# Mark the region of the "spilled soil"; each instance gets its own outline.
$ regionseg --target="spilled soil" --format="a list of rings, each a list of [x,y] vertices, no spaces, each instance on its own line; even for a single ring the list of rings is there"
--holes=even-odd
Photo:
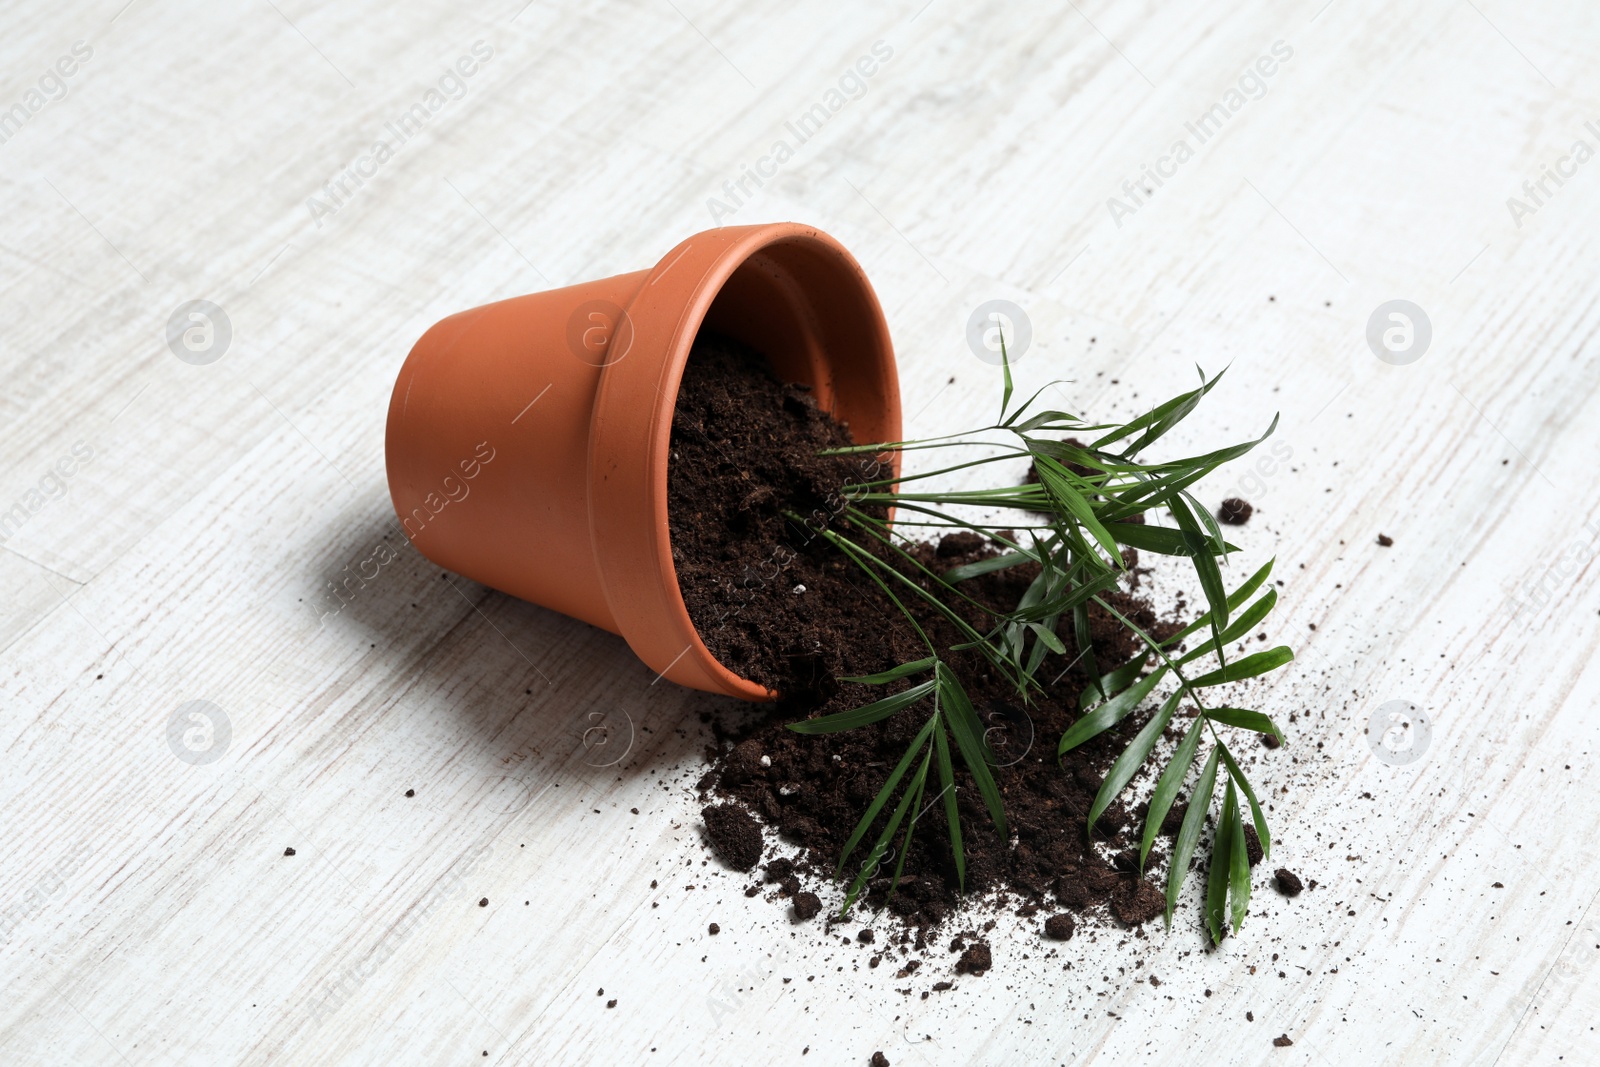
[[[673,426],[669,489],[672,549],[686,605],[709,650],[730,668],[783,694],[773,705],[754,705],[735,733],[720,736],[700,786],[712,843],[730,839],[730,809],[741,809],[777,832],[781,847],[763,846],[749,896],[765,893],[799,922],[818,911],[817,887],[834,881],[841,850],[864,812],[931,710],[919,705],[864,728],[823,736],[796,735],[786,724],[858,706],[886,695],[885,688],[839,682],[840,677],[873,673],[927,654],[914,631],[874,582],[828,538],[843,535],[924,585],[928,578],[873,537],[849,507],[847,486],[889,474],[870,457],[818,457],[819,450],[851,443],[850,431],[819,410],[805,387],[778,382],[758,354],[729,340],[702,337],[685,371]],[[1141,878],[1137,859],[1143,811],[1116,801],[1098,820],[1092,841],[1086,833],[1087,814],[1109,766],[1145,721],[1138,714],[1057,762],[1056,742],[1079,713],[1076,702],[1087,680],[1084,662],[1050,654],[1039,674],[1052,682],[1046,695],[1025,708],[1008,682],[975,652],[948,653],[988,731],[1013,841],[1000,839],[968,773],[957,758],[957,801],[967,854],[966,894],[993,893],[1052,940],[1071,938],[1080,918],[1093,914],[1133,927],[1161,916],[1166,855],[1186,807],[1179,797]],[[890,883],[896,856],[872,873],[863,903],[921,946],[936,928],[956,919],[962,896],[934,786],[925,795],[930,811],[911,841],[897,885]],[[936,573],[994,555],[996,547],[974,533],[901,546],[917,563]],[[977,602],[1012,609],[1038,569],[1020,565],[970,580],[962,585]],[[1127,630],[1096,606],[1089,612],[1094,653],[1100,671],[1122,663],[1138,650]],[[1129,588],[1105,596],[1118,610],[1160,637],[1180,628],[1137,594],[1137,555],[1128,549]],[[941,649],[961,643],[960,631],[913,596],[901,597]],[[989,950],[978,931],[962,931],[960,970],[977,975],[989,968]],[[737,869],[753,869],[743,825],[724,859]],[[857,875],[880,823],[843,866],[844,885]],[[957,605],[969,623],[988,629],[979,609]],[[1167,733],[1174,741],[1185,726],[1181,714]]]

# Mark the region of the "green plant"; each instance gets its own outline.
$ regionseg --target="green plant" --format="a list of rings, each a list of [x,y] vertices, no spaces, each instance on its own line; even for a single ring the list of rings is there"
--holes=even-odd
[[[1233,551],[1212,516],[1188,490],[1195,481],[1253,448],[1273,432],[1277,418],[1260,438],[1189,458],[1149,463],[1137,458],[1192,412],[1222,377],[1201,376],[1199,386],[1124,424],[1092,424],[1061,410],[1031,413],[1044,390],[1012,410],[1013,381],[1002,338],[1003,392],[999,417],[991,426],[947,437],[836,449],[833,454],[982,447],[984,454],[927,472],[849,486],[846,516],[861,540],[829,528],[821,534],[872,579],[914,628],[929,654],[874,675],[842,680],[872,685],[909,684],[891,695],[853,709],[791,724],[800,733],[821,734],[862,727],[931,701],[931,714],[858,823],[839,860],[840,871],[885,809],[889,815],[848,891],[843,910],[848,912],[895,838],[902,833],[894,885],[923,808],[930,770],[936,770],[958,881],[965,888],[965,863],[949,738],[954,742],[1002,838],[1008,830],[981,723],[947,652],[974,650],[1005,675],[1026,703],[1048,688],[1038,673],[1048,654],[1073,655],[1091,681],[1079,696],[1081,715],[1059,739],[1058,758],[1123,721],[1169,679],[1177,684],[1111,767],[1089,813],[1087,832],[1145,764],[1186,697],[1196,710],[1150,796],[1139,854],[1141,873],[1160,828],[1208,738],[1211,742],[1173,848],[1166,888],[1166,919],[1169,924],[1222,773],[1227,782],[1212,849],[1204,912],[1213,941],[1243,923],[1251,890],[1241,794],[1265,854],[1270,854],[1271,836],[1260,802],[1218,729],[1225,727],[1284,736],[1270,718],[1250,709],[1208,706],[1202,691],[1268,673],[1294,658],[1283,645],[1229,661],[1226,647],[1253,632],[1277,602],[1272,588],[1250,601],[1271,574],[1271,560],[1229,592],[1218,561]],[[1121,547],[1191,559],[1209,609],[1177,633],[1158,640],[1105,599],[1126,571]],[[1005,551],[938,575],[902,546],[902,528],[979,532]],[[972,490],[922,490],[915,483],[1021,457],[1031,460],[1038,482]],[[996,611],[965,593],[963,583],[989,572],[1030,563],[1040,568],[1013,610]],[[1090,638],[1089,605],[1096,604],[1138,638],[1142,652],[1102,674]],[[909,591],[965,638],[941,650],[902,599]],[[1018,533],[957,515],[954,509],[1026,509],[1041,517]],[[1171,513],[1176,529],[1135,521],[1158,508]],[[981,631],[954,608],[975,605],[989,622]],[[893,530],[872,512],[891,507],[901,512]],[[1181,642],[1204,630],[1209,636],[1197,648],[1179,653]],[[1191,677],[1187,667],[1210,656],[1217,666]],[[1066,432],[1095,438],[1085,446],[1063,441]]]

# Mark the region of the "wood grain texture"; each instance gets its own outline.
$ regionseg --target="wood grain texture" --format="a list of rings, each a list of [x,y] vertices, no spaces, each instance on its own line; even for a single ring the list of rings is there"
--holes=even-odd
[[[0,1044],[6,1064],[863,1063],[878,1048],[896,1063],[1582,1063],[1600,1060],[1596,818],[1600,397],[1600,160],[1581,163],[1519,222],[1505,203],[1583,142],[1600,151],[1599,11],[1579,2],[1297,0],[1293,3],[744,4],[725,1],[407,3],[45,4],[9,13],[0,109],[21,101],[80,40],[93,54],[0,144],[0,515],[21,505],[0,546],[0,829]],[[915,981],[865,967],[868,953],[741,892],[747,880],[706,861],[692,790],[713,715],[738,716],[736,705],[653,681],[619,639],[432,568],[396,531],[383,478],[383,426],[389,390],[410,344],[438,317],[495,299],[647,266],[683,236],[711,225],[779,219],[821,225],[858,254],[889,312],[912,435],[947,433],[993,413],[995,374],[965,347],[965,318],[986,298],[1015,300],[1035,327],[1018,388],[1060,380],[1060,403],[1105,418],[1130,415],[1191,382],[1195,364],[1230,372],[1172,447],[1200,447],[1258,432],[1277,411],[1286,457],[1268,473],[1223,472],[1203,485],[1208,501],[1239,488],[1258,508],[1237,539],[1251,561],[1277,556],[1282,600],[1272,628],[1300,657],[1252,699],[1291,724],[1291,746],[1250,760],[1273,809],[1275,858],[1318,886],[1287,901],[1258,869],[1251,919],[1219,951],[1205,952],[1192,895],[1173,931],[1100,929],[1050,950],[1030,923],[999,922],[995,972],[921,999],[951,964],[937,945]],[[307,206],[480,41],[492,56],[334,212]],[[726,193],[878,41],[892,54],[753,196]],[[1371,311],[1395,297],[1421,304],[1434,326],[1431,348],[1409,367],[1380,363],[1363,339]],[[222,306],[234,337],[217,363],[189,366],[166,348],[167,317],[192,298]],[[1411,700],[1432,718],[1431,747],[1407,767],[1376,760],[1364,727],[1385,701]],[[209,764],[177,758],[168,723],[197,699],[221,710],[229,736]],[[1204,143],[1187,129],[1278,44],[1289,53]],[[339,611],[327,585],[383,547],[393,558]],[[1195,151],[1157,187],[1143,175],[1183,137]]]

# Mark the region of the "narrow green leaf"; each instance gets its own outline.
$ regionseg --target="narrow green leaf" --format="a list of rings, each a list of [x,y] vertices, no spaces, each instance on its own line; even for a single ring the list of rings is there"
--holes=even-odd
[[[1029,585],[1018,602],[1017,609],[1011,616],[1012,621],[1005,627],[1005,647],[1019,674],[1025,673],[1022,658],[1028,628],[1020,621],[1024,615],[1032,611],[1044,597],[1053,571],[1048,558],[1044,556],[1040,572]]]
[[[1108,474],[1132,473],[1144,470],[1143,465],[1136,462],[1125,462],[1110,458],[1099,452],[1074,445],[1064,441],[1047,438],[1025,437],[1027,448],[1050,456],[1063,464],[1072,464]],[[1018,430],[1025,435],[1026,430]]]
[[[930,719],[908,748],[859,822],[843,849],[839,864],[840,870],[881,810],[909,767],[916,754],[927,742],[935,726],[936,719]]]
[[[1229,611],[1226,591],[1216,559],[1208,552],[1202,552],[1191,557],[1208,603],[1214,636],[1228,623]],[[1186,502],[1175,496],[1167,499],[1172,513],[1182,529],[1193,537],[1206,539],[1206,535]]]
[[[1073,630],[1075,643],[1079,652],[1078,661],[1089,678],[1093,679],[1099,676],[1099,668],[1093,647],[1092,632],[1089,618],[1087,600],[1074,604],[1072,610]]]
[[[931,679],[900,692],[857,708],[813,719],[804,720],[788,725],[789,730],[806,735],[825,734],[858,728],[881,720],[920,701],[935,690],[935,682]]]
[[[1163,823],[1194,760],[1202,734],[1203,720],[1197,717],[1189,727],[1159,779],[1149,801],[1145,829],[1141,845],[1140,860],[1141,871]]]
[[[1254,710],[1226,707],[1209,709],[1205,716],[1215,722],[1276,736],[1280,743],[1286,742],[1286,738],[1282,731],[1268,716]]]
[[[1275,431],[1279,417],[1275,416],[1268,430],[1259,438],[1231,446],[1200,456],[1144,467],[1142,472],[1158,476],[1136,479],[1138,484],[1118,492],[1106,494],[1111,498],[1111,505],[1101,511],[1103,520],[1114,521],[1147,510],[1153,501],[1166,499],[1197,481],[1221,465],[1247,453]]]
[[[1004,383],[1001,412],[998,422],[1003,425],[1013,392],[1013,382],[1005,340],[1003,326],[999,326],[999,336],[1002,352],[1002,363],[1004,375]]]
[[[1040,482],[1058,506],[1066,510],[1108,553],[1111,557],[1120,563],[1120,553],[1115,540],[1096,516],[1088,502],[1072,484],[1070,472],[1057,461],[1047,456],[1035,454],[1034,463]]]
[[[1036,624],[1030,617],[1042,609],[1039,603],[1028,604],[1026,611],[1019,610],[1015,617],[1037,627],[1035,641],[1024,669],[1025,676],[1032,680],[1049,652],[1065,655],[1067,650],[1057,633],[1061,614],[1059,610],[1043,616]],[[1030,531],[1034,544],[1034,550],[1041,562],[1039,578],[1040,601],[1052,601],[1058,599],[1056,595],[1059,587],[1071,584],[1056,566],[1056,555]]]
[[[904,864],[909,852],[912,835],[923,813],[922,800],[924,795],[930,760],[933,754],[932,748],[925,754],[923,762],[907,789],[907,797],[911,800],[907,810],[913,813],[910,819],[905,822],[905,828],[895,868],[890,881],[890,896],[897,890]]]
[[[1220,944],[1227,931],[1227,898],[1231,877],[1231,865],[1235,827],[1237,820],[1237,801],[1234,787],[1231,778],[1228,783],[1222,810],[1213,839],[1205,907],[1207,924],[1213,944]]]
[[[1149,662],[1150,652],[1146,651],[1101,677],[1097,683],[1092,683],[1082,691],[1079,702],[1080,709],[1118,693],[1137,680],[1144,666]]]
[[[1120,578],[1120,571],[1106,570],[1093,578],[1075,583],[1069,591],[1030,608],[1012,613],[1012,617],[1021,621],[1030,621],[1075,610],[1101,592],[1116,585]]]
[[[958,877],[958,887],[964,892],[965,861],[963,841],[955,792],[956,782],[945,731],[942,727],[935,731],[935,741],[940,779],[943,789],[943,801],[952,853]]]
[[[1021,423],[1008,427],[1018,434],[1024,434],[1040,428],[1047,428],[1060,424],[1077,425],[1082,421],[1069,413],[1056,410],[1042,411]],[[1013,415],[1013,419],[1020,413],[1021,409]],[[1040,394],[1035,393],[1034,400]]]
[[[1189,685],[1193,688],[1201,688],[1246,679],[1264,674],[1293,660],[1293,652],[1286,646],[1277,646],[1271,649],[1246,656],[1223,667],[1190,680]]]
[[[1137,418],[1092,442],[1091,447],[1097,449],[1137,433],[1159,427],[1153,434],[1148,433],[1133,446],[1126,450],[1126,454],[1132,455],[1151,443],[1178,423],[1197,405],[1199,401],[1221,378],[1225,370],[1207,382],[1202,375],[1202,386],[1190,392],[1182,394],[1167,401],[1153,409],[1145,415]]]
[[[1240,929],[1247,913],[1251,892],[1251,871],[1248,860],[1247,847],[1237,796],[1234,795],[1231,818],[1230,847],[1231,852],[1230,873],[1230,890],[1232,927],[1235,934]],[[1234,782],[1230,779],[1230,796],[1233,792]]]
[[[1209,542],[1202,538],[1197,538],[1183,531],[1154,525],[1112,521],[1104,525],[1117,542],[1144,551],[1173,556],[1192,556],[1204,553],[1210,550]],[[1225,543],[1225,550],[1229,553],[1239,551],[1235,545]]]
[[[895,596],[886,579],[891,579],[908,588],[931,607],[941,613],[947,620],[980,648],[987,649],[987,641],[968,622],[939,596],[925,588],[910,575],[904,573],[890,562],[873,555],[831,530],[823,529],[821,535],[844,552],[888,595],[931,650],[932,646],[916,617]],[[964,599],[971,599],[947,585],[941,577],[930,571],[917,560],[893,543],[887,535],[871,531],[879,539],[929,577],[934,585],[943,585]],[[987,653],[997,666],[1004,666],[990,648]]]
[[[982,724],[972,706],[969,698],[953,671],[942,662],[936,667],[941,684],[941,699],[945,707],[952,734],[985,803],[993,822],[1003,839],[1010,837],[1000,792],[991,772],[988,746],[984,739]]]
[[[1008,428],[1012,422],[1022,417],[1023,415],[1046,390],[1057,384],[1064,384],[1059,382],[1053,382],[1042,386],[1007,417],[1000,422],[996,428],[1001,429]],[[1063,416],[1072,420],[1073,416]]]
[[[1200,774],[1190,798],[1185,816],[1175,843],[1169,867],[1166,895],[1166,922],[1169,927],[1175,909],[1183,882],[1187,876],[1189,864],[1194,854],[1214,790],[1219,760],[1219,753],[1214,748]]]
[[[1272,609],[1277,600],[1276,591],[1269,589],[1267,593],[1253,603],[1243,612],[1236,616],[1219,637],[1224,646],[1247,636],[1265,617]],[[1180,666],[1213,652],[1217,646],[1217,639],[1213,638],[1176,660]]]
[[[1271,837],[1265,816],[1248,780],[1224,745],[1219,745],[1223,759],[1231,777],[1245,795],[1251,810],[1254,827],[1263,852],[1263,859],[1270,858]]]
[[[1088,816],[1088,831],[1092,835],[1095,822],[1115,798],[1137,773],[1173,716],[1183,691],[1179,689],[1168,698],[1135,737],[1109,770],[1094,801]]]
[[[847,913],[880,861],[889,843],[893,838],[914,798],[914,782],[905,791],[853,882],[840,911],[840,915]],[[928,763],[926,756],[915,778],[925,780]],[[904,857],[903,852],[900,858],[903,864]],[[897,865],[897,882],[899,866]]]
[[[1039,668],[1042,664],[1046,655],[1053,651],[1042,641],[1035,641],[1024,668],[1026,676],[1030,679],[1035,679]],[[1059,622],[1059,617],[1053,617],[1046,620],[1044,625],[1053,629]]]
[[[953,584],[1030,561],[1032,557],[1024,551],[1004,553],[968,564],[955,567],[945,572],[943,576],[946,582]]]
[[[1214,554],[1225,555],[1225,539],[1216,519],[1210,510],[1196,499],[1192,493],[1186,489],[1179,491],[1178,495],[1189,505],[1192,514],[1199,519],[1205,536],[1212,545]]]
[[[1015,664],[1020,665],[1021,651],[1024,639],[1023,626],[1020,622],[1011,622],[1004,627],[1002,634],[1002,646],[1008,658]]]
[[[873,685],[883,684],[925,671],[932,667],[937,660],[933,657],[928,657],[894,667],[881,673],[864,676],[842,677],[839,681]]]
[[[1051,628],[1035,623],[1028,623],[1028,629],[1034,632],[1040,642],[1045,645],[1053,652],[1057,654],[1066,654],[1067,649],[1055,632]]]
[[[1058,749],[1058,756],[1063,755],[1113,726],[1139,705],[1150,693],[1168,670],[1163,666],[1133,685],[1092,710],[1078,720],[1063,734]]]

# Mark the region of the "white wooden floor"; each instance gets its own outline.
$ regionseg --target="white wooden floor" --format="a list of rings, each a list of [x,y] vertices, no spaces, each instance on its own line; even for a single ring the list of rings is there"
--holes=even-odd
[[[1600,160],[1600,9],[1579,0],[973,3],[457,2],[102,0],[11,6],[0,48],[0,476],[0,836],[0,1059],[9,1064],[857,1063],[1160,1063],[1583,1063],[1600,1061],[1600,853],[1596,852],[1600,390]],[[648,266],[680,238],[713,224],[778,219],[821,225],[864,261],[891,317],[911,434],[950,432],[992,412],[995,373],[965,346],[964,320],[985,299],[1015,300],[1035,330],[1023,378],[1074,377],[1061,402],[1111,417],[1189,385],[1195,365],[1233,368],[1174,448],[1239,439],[1282,411],[1280,464],[1209,483],[1213,503],[1240,481],[1259,514],[1239,535],[1251,562],[1277,555],[1283,602],[1274,630],[1301,658],[1254,700],[1293,723],[1291,747],[1258,759],[1285,864],[1319,887],[1288,902],[1258,873],[1256,907],[1241,936],[1206,954],[1191,905],[1171,932],[1085,934],[1052,954],[1015,922],[993,930],[997,969],[921,1000],[952,963],[941,950],[912,981],[864,968],[867,954],[740,892],[746,880],[706,864],[690,791],[708,735],[699,715],[738,707],[658,684],[616,638],[437,571],[393,532],[381,451],[388,392],[410,344],[438,317],[488,300]],[[1368,317],[1395,298],[1424,309],[1432,343],[1406,366],[1379,361],[1366,341]],[[1432,724],[1426,751],[1406,765],[1375,756],[1367,719],[1389,701],[1410,701]],[[168,317],[192,299],[220,306],[232,330],[207,361],[166,340]],[[735,184],[781,140],[794,152],[763,186]],[[341,611],[326,593],[354,571],[374,576]],[[829,118],[802,144],[787,127],[819,103]],[[391,128],[420,103],[429,121],[402,144]]]

